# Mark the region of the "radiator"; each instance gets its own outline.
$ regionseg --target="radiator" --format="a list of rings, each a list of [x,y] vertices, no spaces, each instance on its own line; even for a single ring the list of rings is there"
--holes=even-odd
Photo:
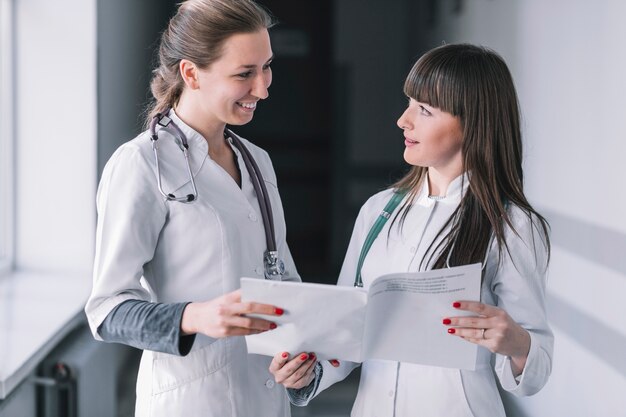
[[[96,342],[91,335],[86,325],[81,325],[66,338],[41,364],[33,381],[37,386],[37,417],[119,417],[118,410],[119,393],[117,389],[120,379],[127,376],[123,371],[130,358],[137,355],[134,349],[120,345]],[[134,397],[134,386],[131,392],[120,394]]]

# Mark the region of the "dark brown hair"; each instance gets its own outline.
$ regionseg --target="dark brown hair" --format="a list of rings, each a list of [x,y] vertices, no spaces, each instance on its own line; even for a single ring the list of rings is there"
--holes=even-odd
[[[468,173],[468,188],[459,205],[431,243],[421,264],[431,265],[432,257],[437,256],[432,269],[444,268],[449,257],[451,266],[482,262],[493,234],[498,244],[501,256],[503,248],[509,250],[504,237],[507,226],[517,233],[506,210],[508,205],[518,206],[528,217],[534,229],[538,224],[545,237],[545,243],[549,253],[548,223],[528,202],[523,190],[522,146],[519,105],[512,77],[504,60],[495,52],[486,48],[467,44],[449,44],[430,50],[417,61],[406,78],[403,92],[409,97],[449,113],[459,118],[463,132],[462,154],[463,171]],[[393,186],[396,190],[409,193],[409,197],[395,217],[394,222],[402,212],[400,225],[406,216],[428,172],[428,167],[413,166],[407,175]],[[449,231],[442,241],[434,248],[434,242],[449,227]]]
[[[263,29],[268,29],[274,25],[274,21],[269,12],[251,0],[187,0],[181,4],[162,35],[158,52],[158,64],[154,70],[150,86],[154,99],[145,111],[147,127],[154,115],[176,105],[183,91],[184,83],[179,70],[179,64],[182,59],[190,60],[202,69],[206,69],[221,56],[223,44],[230,36],[240,33],[253,33]]]

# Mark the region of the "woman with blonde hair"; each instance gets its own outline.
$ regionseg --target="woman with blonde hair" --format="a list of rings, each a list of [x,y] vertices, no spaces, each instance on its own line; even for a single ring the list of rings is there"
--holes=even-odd
[[[104,170],[97,194],[98,221],[93,291],[86,306],[88,320],[96,340],[124,343],[144,350],[138,374],[136,416],[288,417],[291,411],[284,387],[276,384],[268,369],[270,358],[248,354],[243,336],[276,328],[270,317],[283,314],[278,306],[241,302],[238,279],[243,276],[290,280],[300,280],[286,243],[286,228],[274,170],[266,152],[226,128],[250,123],[258,105],[267,97],[272,78],[271,65],[273,57],[268,31],[273,21],[267,12],[251,0],[189,0],[182,3],[161,37],[158,66],[154,71],[151,87],[154,99],[146,121],[147,130],[115,151]],[[263,314],[270,319],[248,318],[248,314]],[[308,357],[301,362],[312,363]]]

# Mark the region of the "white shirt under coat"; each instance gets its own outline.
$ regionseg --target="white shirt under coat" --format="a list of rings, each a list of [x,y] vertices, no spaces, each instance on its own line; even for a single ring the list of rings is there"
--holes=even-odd
[[[352,411],[352,417],[433,416],[462,417],[504,417],[505,413],[496,383],[496,377],[504,389],[518,396],[533,395],[545,385],[551,371],[553,344],[553,336],[546,319],[545,298],[546,265],[547,251],[542,239],[543,234],[518,207],[512,207],[508,210],[519,237],[507,227],[505,235],[513,258],[504,250],[502,262],[498,268],[498,247],[496,241],[490,245],[481,293],[481,302],[502,308],[531,335],[531,344],[525,368],[517,383],[511,370],[510,359],[479,346],[477,370],[471,371],[380,360],[368,360],[363,363],[358,393]],[[401,232],[396,221],[387,240],[393,214],[374,242],[362,267],[362,277],[365,289],[378,276],[389,273],[417,271],[428,247],[442,226],[457,207],[468,184],[466,177],[460,176],[450,184],[445,198],[439,201],[428,198],[428,180],[424,184],[407,217]],[[364,241],[371,227],[390,198],[393,191],[387,190],[372,196],[362,208],[359,214],[339,279],[338,285],[353,285],[359,256]],[[324,361],[323,374],[317,394],[346,376],[357,364],[343,362],[339,368],[334,368]],[[441,331],[446,333],[446,326],[441,325]]]
[[[242,276],[264,278],[263,255],[266,249],[265,233],[258,200],[240,152],[230,143],[236,155],[241,174],[241,189],[227,172],[208,156],[208,143],[201,135],[183,122],[171,111],[170,116],[187,137],[192,169],[199,197],[191,204],[166,201],[157,188],[155,163],[149,133],[145,132],[116,151],[105,167],[97,194],[98,221],[93,290],[85,309],[95,339],[101,339],[96,330],[113,308],[129,298],[164,303],[210,300],[237,289]],[[138,374],[136,416],[160,416],[247,417],[251,416],[286,417],[291,414],[285,389],[276,383],[268,370],[271,357],[248,355],[244,337],[212,338],[198,334],[190,353],[184,357],[144,350]],[[300,280],[286,242],[286,227],[275,175],[269,156],[261,149],[242,138],[259,166],[271,198],[278,251],[286,266],[284,280]],[[162,132],[158,141],[163,191],[180,196],[192,193],[184,157],[172,135]]]

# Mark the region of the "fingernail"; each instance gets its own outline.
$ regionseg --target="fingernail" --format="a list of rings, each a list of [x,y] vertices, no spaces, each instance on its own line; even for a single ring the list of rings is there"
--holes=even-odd
[[[307,360],[309,356],[306,354],[302,354],[300,357],[300,358],[302,361],[306,361]]]
[[[313,360],[317,359],[316,358],[315,354],[313,353],[310,354],[310,359]]]
[[[339,366],[339,361],[335,360],[330,360],[329,362],[334,366],[336,367]]]
[[[283,357],[281,358],[286,358],[288,357],[288,353],[287,352],[283,352],[281,356]]]
[[[454,302],[453,305],[454,308],[459,308],[461,305],[461,303],[459,302]]]
[[[455,333],[455,329],[454,328],[450,328],[447,330],[449,334],[453,334]]]
[[[278,327],[277,326],[276,323],[270,323],[270,329],[274,329]]]
[[[275,308],[275,314],[278,315],[282,315],[284,314],[284,310],[281,308]]]
[[[445,318],[444,320],[443,318],[443,323],[444,325],[448,325],[451,324],[451,320],[449,318]]]

